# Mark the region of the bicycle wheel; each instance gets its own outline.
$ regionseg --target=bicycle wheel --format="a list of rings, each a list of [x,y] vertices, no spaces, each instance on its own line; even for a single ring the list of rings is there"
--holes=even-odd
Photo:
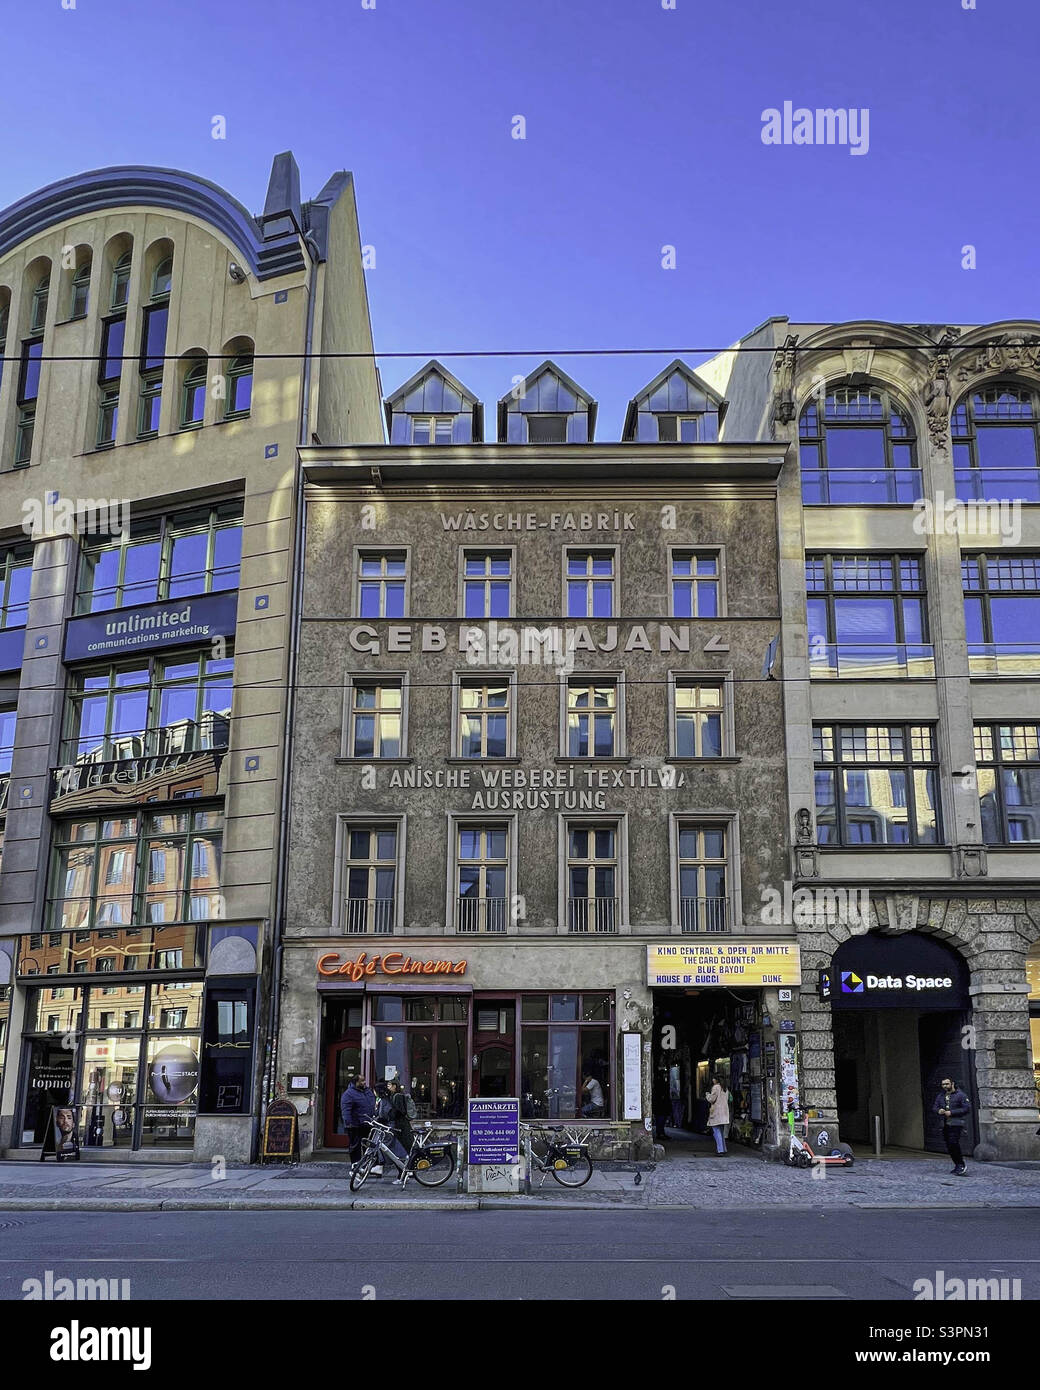
[[[412,1168],[412,1172],[418,1182],[425,1187],[438,1187],[448,1181],[455,1171],[455,1153],[453,1144],[432,1145],[428,1150],[421,1150],[416,1154]]]
[[[354,1192],[359,1191],[368,1177],[379,1156],[377,1148],[368,1145],[364,1151],[361,1159],[352,1169],[349,1182],[350,1190]]]
[[[549,1151],[547,1160],[554,1179],[560,1184],[569,1188],[578,1188],[588,1182],[592,1175],[593,1165],[587,1153],[568,1153],[564,1148]]]

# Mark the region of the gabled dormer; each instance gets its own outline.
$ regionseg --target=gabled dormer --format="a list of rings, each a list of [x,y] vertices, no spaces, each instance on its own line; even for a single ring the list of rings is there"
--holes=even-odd
[[[498,439],[500,443],[561,444],[591,442],[594,437],[597,403],[554,363],[545,361],[498,402]]]
[[[483,441],[483,404],[436,360],[431,360],[384,401],[390,443],[403,445],[464,444]]]
[[[720,426],[728,403],[682,361],[677,358],[646,386],[628,405],[622,435],[623,442],[700,442],[717,440]]]

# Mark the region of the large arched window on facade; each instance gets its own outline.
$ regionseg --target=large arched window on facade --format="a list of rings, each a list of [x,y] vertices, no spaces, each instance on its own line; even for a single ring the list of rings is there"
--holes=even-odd
[[[834,386],[827,391],[822,404],[814,397],[805,404],[799,421],[799,437],[803,498],[805,505],[909,505],[921,497],[921,478],[912,419],[883,386]]]
[[[1020,384],[998,383],[979,387],[962,399],[953,412],[951,423],[957,498],[965,500],[1040,502],[1040,448],[1037,441],[1040,424],[1040,392]]]

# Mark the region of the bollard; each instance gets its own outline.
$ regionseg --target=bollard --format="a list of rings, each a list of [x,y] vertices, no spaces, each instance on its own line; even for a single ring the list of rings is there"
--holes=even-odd
[[[881,1158],[881,1125],[880,1116],[876,1115],[874,1117],[875,1143],[875,1157]]]

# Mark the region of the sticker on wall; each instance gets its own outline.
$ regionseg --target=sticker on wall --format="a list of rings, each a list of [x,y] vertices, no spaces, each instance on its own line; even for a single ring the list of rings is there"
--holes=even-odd
[[[182,1044],[171,1044],[160,1051],[149,1065],[148,1077],[150,1089],[157,1100],[174,1104],[187,1100],[196,1090],[199,1080],[199,1059],[190,1048]]]

